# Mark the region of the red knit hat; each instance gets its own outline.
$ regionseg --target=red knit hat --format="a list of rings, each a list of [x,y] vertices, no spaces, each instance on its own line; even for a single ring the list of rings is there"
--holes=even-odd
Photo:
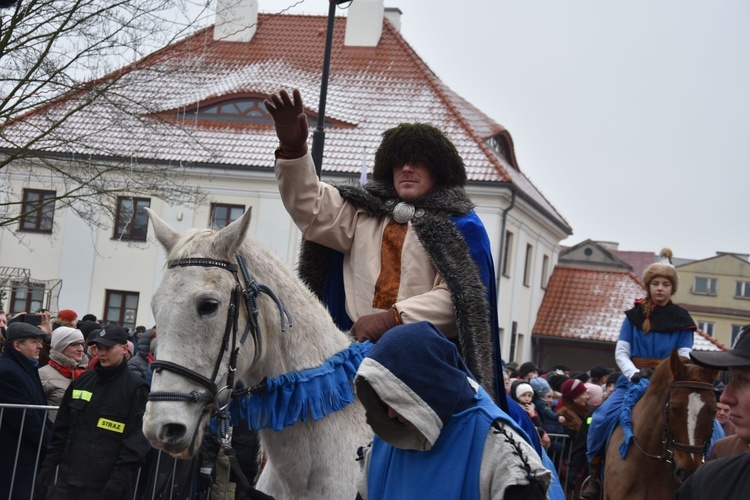
[[[562,384],[561,391],[563,399],[573,400],[577,397],[586,392],[586,388],[585,384],[581,381],[577,379],[568,379]]]
[[[63,309],[58,312],[57,317],[59,319],[61,319],[69,322],[72,323],[77,319],[77,314],[75,311],[68,309]]]

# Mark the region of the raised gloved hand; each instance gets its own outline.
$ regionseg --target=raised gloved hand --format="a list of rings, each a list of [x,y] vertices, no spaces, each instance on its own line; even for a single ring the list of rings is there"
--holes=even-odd
[[[640,380],[646,378],[650,378],[654,373],[655,369],[652,367],[645,367],[631,377],[631,382],[636,383],[640,382]]]
[[[392,309],[383,312],[362,316],[355,322],[351,328],[351,332],[355,335],[356,339],[361,342],[368,340],[375,342],[388,330],[397,325],[396,317]]]
[[[303,105],[299,91],[296,88],[293,92],[293,102],[286,90],[282,90],[277,94],[273,94],[263,102],[273,118],[282,151],[287,158],[298,158],[304,156],[307,152],[308,124]]]

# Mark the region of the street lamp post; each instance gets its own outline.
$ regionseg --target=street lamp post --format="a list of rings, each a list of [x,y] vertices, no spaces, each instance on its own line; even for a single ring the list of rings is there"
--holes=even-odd
[[[312,151],[311,155],[315,165],[317,176],[321,177],[323,153],[325,134],[325,110],[327,94],[333,35],[334,29],[336,5],[346,3],[353,0],[329,0],[329,6],[324,54],[321,88],[319,103],[319,109],[316,128],[313,133]]]

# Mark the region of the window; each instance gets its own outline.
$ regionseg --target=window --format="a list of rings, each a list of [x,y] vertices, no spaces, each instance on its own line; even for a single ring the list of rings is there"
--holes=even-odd
[[[505,244],[503,252],[502,273],[504,276],[508,277],[510,276],[511,256],[513,241],[514,236],[512,232],[506,230],[505,237]]]
[[[527,244],[526,250],[524,270],[524,274],[523,281],[525,286],[530,286],[533,261],[532,263],[533,255],[533,245]]]
[[[702,330],[703,332],[712,337],[713,337],[714,333],[714,325],[716,325],[712,322],[702,321],[698,321],[700,322],[697,322],[698,329]]]
[[[512,325],[510,342],[509,357],[508,359],[510,363],[519,359],[517,355],[517,347],[518,337],[517,326],[518,326],[516,321],[512,321]]]
[[[735,345],[736,341],[744,325],[740,325],[732,324],[731,329],[731,341],[730,345],[732,349]]]
[[[145,208],[150,207],[150,199],[146,198],[133,198],[119,197],[118,201],[114,239],[145,241],[146,240],[148,224],[148,217]]]
[[[549,276],[548,277],[549,269],[549,256],[545,255],[543,257],[542,269],[541,288],[546,290],[548,284]]]
[[[737,281],[736,285],[735,298],[750,298],[750,281]]]
[[[12,290],[10,306],[10,313],[14,314],[22,312],[34,313],[44,307],[45,287],[24,285],[15,285]]]
[[[19,230],[25,231],[50,233],[52,232],[53,225],[56,191],[51,191],[28,189],[23,189],[22,213]]]
[[[106,290],[106,298],[104,316],[105,323],[113,322],[118,324],[133,331],[135,330],[139,296],[139,292],[134,292],[111,290]]]
[[[242,216],[245,210],[244,205],[212,204],[211,205],[211,227],[217,229],[225,227]]]
[[[692,293],[697,294],[716,295],[716,285],[717,281],[715,278],[699,277],[695,277]]]

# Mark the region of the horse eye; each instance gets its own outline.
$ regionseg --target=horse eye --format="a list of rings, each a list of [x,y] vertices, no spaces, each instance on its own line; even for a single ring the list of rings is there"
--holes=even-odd
[[[199,315],[204,316],[212,314],[217,311],[218,307],[218,301],[209,299],[201,301],[198,305],[197,310]]]

